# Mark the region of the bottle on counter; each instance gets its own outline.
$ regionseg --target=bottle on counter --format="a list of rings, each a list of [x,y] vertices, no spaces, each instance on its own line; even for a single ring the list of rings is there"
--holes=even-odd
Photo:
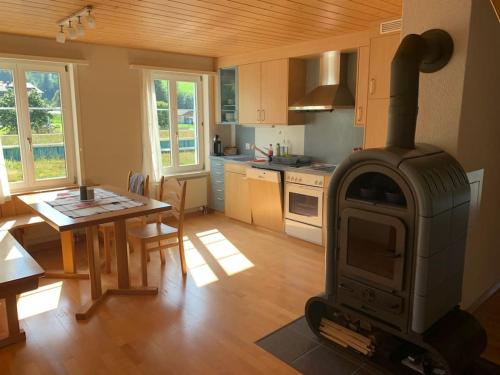
[[[213,140],[213,154],[217,156],[221,156],[223,155],[222,148],[222,144],[219,135],[215,135],[214,139]]]
[[[273,156],[273,146],[271,143],[269,146],[268,153],[268,155],[271,159]]]
[[[286,156],[287,156],[291,155],[291,148],[288,141],[287,141],[284,146],[284,152]]]
[[[275,150],[275,156],[281,156],[281,150],[280,143],[276,143]]]

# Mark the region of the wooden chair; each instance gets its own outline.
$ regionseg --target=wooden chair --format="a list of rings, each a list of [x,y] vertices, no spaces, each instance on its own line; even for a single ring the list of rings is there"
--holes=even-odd
[[[102,233],[103,241],[103,251],[105,259],[105,273],[111,273],[111,249],[113,245],[114,235],[114,222],[98,225],[99,233]],[[149,175],[143,175],[137,172],[129,171],[127,179],[127,191],[149,197]],[[140,225],[145,223],[143,218],[135,218],[127,220],[127,226]],[[142,175],[143,179],[143,183],[136,186],[133,183],[136,175]]]
[[[168,226],[162,222],[162,216],[158,215],[157,222],[148,224],[138,227],[134,227],[127,231],[130,247],[135,247],[140,249],[141,255],[142,285],[146,287],[148,283],[147,276],[147,264],[150,251],[160,251],[161,265],[165,264],[165,256],[162,249],[178,246],[181,265],[183,275],[186,275],[187,270],[184,251],[183,236],[183,231],[184,211],[186,191],[186,181],[179,182],[176,178],[168,179],[166,182],[162,176],[160,183],[159,194],[159,199],[163,200],[172,205],[172,210],[168,211],[177,219],[177,227]]]

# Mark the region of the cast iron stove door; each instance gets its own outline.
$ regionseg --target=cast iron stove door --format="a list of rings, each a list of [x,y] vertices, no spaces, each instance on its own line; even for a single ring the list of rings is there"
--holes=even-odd
[[[406,232],[405,225],[399,218],[358,209],[349,208],[344,210],[341,215],[340,240],[340,272],[345,276],[365,282],[374,283],[395,290],[401,291],[403,286],[403,275],[405,256],[405,244]]]

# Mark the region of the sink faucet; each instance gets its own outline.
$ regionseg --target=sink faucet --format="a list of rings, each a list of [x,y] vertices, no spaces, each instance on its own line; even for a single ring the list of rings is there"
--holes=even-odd
[[[268,161],[271,162],[272,158],[272,157],[269,152],[266,152],[259,148],[254,144],[252,144],[251,147],[252,150],[256,150],[257,151],[268,158]]]

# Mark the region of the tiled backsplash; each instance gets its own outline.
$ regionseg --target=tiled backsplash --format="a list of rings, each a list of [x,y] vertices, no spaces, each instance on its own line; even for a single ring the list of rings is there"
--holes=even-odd
[[[250,145],[255,144],[255,128],[251,127],[239,126],[235,126],[235,135],[236,145],[238,148],[240,154],[253,155],[254,151],[250,149],[246,150],[246,144]]]
[[[354,109],[339,109],[332,112],[309,113],[306,117],[308,125],[305,126],[304,147],[304,154],[313,157],[318,160],[334,164],[338,164],[348,155],[352,152],[353,147],[360,147],[363,143],[363,128],[359,127],[354,127]]]

